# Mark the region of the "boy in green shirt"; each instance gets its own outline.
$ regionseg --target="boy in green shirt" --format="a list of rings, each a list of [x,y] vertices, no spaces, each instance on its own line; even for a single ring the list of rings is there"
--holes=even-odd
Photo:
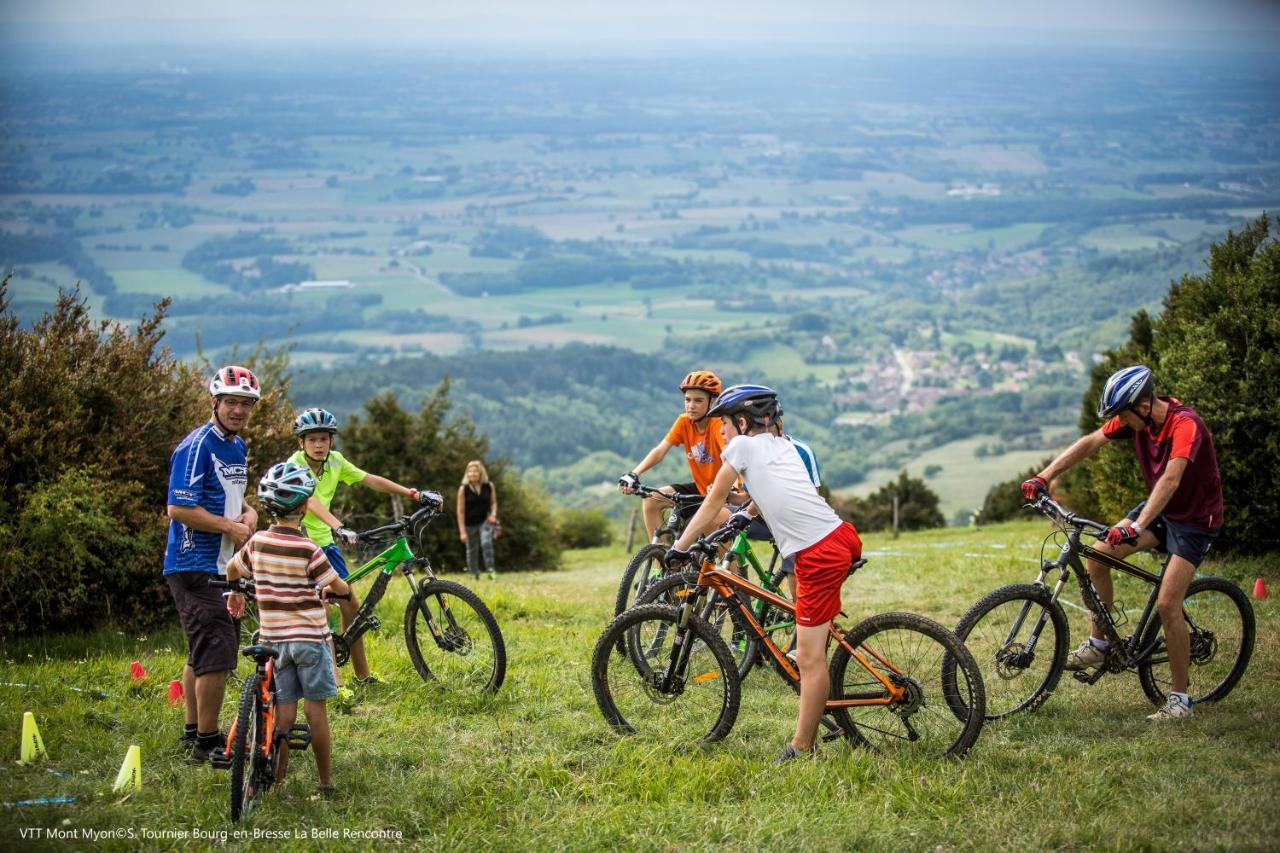
[[[439,493],[409,488],[377,475],[368,474],[354,465],[332,447],[338,428],[336,417],[325,409],[311,408],[300,413],[294,420],[293,431],[299,440],[300,448],[288,461],[309,467],[316,480],[316,488],[308,503],[302,525],[309,538],[323,549],[330,563],[342,579],[346,579],[348,572],[345,561],[335,541],[335,535],[345,544],[354,545],[358,534],[346,527],[329,509],[339,484],[361,484],[380,492],[399,495],[424,503],[442,503]],[[361,639],[351,645],[350,656],[358,684],[376,682],[377,678],[371,675]],[[353,590],[350,599],[339,601],[343,630],[347,630],[359,607],[359,601]]]

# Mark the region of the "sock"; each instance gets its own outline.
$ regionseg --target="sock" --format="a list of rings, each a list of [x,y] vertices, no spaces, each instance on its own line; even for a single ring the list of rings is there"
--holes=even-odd
[[[210,749],[219,746],[219,733],[216,731],[211,733],[206,733],[200,732],[197,736],[197,746],[203,749]]]
[[[197,730],[198,728],[196,724],[184,724],[183,731],[183,738],[194,740],[197,736]]]
[[[1189,694],[1177,692],[1171,692],[1170,696],[1177,698],[1185,707],[1192,707],[1193,702]]]
[[[1090,637],[1089,642],[1093,647],[1102,652],[1105,652],[1109,650],[1109,641]]]

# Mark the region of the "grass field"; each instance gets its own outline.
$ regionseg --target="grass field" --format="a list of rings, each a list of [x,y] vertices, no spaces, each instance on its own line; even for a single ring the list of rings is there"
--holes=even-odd
[[[1259,640],[1243,683],[1220,705],[1200,706],[1194,720],[1156,728],[1143,718],[1151,709],[1134,676],[1112,676],[1089,688],[1068,679],[1036,714],[988,725],[971,753],[961,761],[898,761],[829,743],[816,761],[771,767],[793,724],[794,698],[771,673],[757,669],[743,685],[742,713],[726,741],[712,745],[619,738],[606,727],[592,699],[588,669],[591,648],[608,618],[623,552],[613,548],[570,553],[562,572],[506,575],[477,585],[503,626],[510,658],[506,685],[491,700],[444,695],[423,684],[412,671],[399,631],[404,588],[397,580],[381,612],[385,627],[369,641],[371,660],[387,681],[345,714],[333,708],[337,797],[313,800],[314,766],[309,755],[297,756],[285,788],[270,795],[241,830],[285,832],[282,849],[318,849],[315,831],[392,830],[417,847],[437,849],[739,849],[784,846],[805,849],[1268,849],[1280,832],[1280,734],[1273,722],[1280,695],[1280,620],[1273,600],[1255,601]],[[191,832],[230,833],[227,774],[183,763],[175,741],[182,715],[164,702],[165,685],[182,666],[182,638],[170,628],[145,637],[108,629],[88,636],[43,637],[5,644],[0,668],[0,743],[8,759],[0,770],[0,801],[73,794],[76,804],[0,810],[0,847],[18,847],[20,827],[133,831],[135,840],[108,841],[103,848],[187,849]],[[900,537],[867,536],[868,565],[845,586],[844,604],[851,621],[886,610],[911,609],[952,625],[972,601],[996,586],[1030,579],[1047,529],[1040,523],[1020,522],[982,530],[940,530]],[[35,712],[51,759],[27,769],[14,764],[21,713]],[[130,743],[141,745],[144,788],[126,799],[109,793],[117,769]],[[1204,570],[1249,582],[1259,572],[1277,584],[1276,560],[1210,561]],[[128,688],[128,665],[137,658],[150,674],[141,688]],[[189,833],[182,838],[141,840],[143,830]],[[1138,591],[1118,582],[1118,598],[1133,609]],[[1084,629],[1079,612],[1069,608],[1074,642]],[[108,690],[111,696],[93,700],[69,687]]]

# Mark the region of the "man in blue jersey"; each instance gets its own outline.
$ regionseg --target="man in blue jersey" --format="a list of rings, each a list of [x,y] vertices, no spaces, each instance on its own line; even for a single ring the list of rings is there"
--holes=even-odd
[[[221,749],[224,738],[219,734],[218,717],[224,698],[227,675],[237,666],[237,629],[220,591],[209,586],[209,580],[225,574],[226,563],[257,529],[257,514],[243,501],[247,482],[247,450],[241,434],[261,393],[257,377],[245,367],[229,366],[219,369],[208,384],[212,410],[211,420],[188,434],[172,453],[166,512],[170,520],[163,569],[188,641],[189,652],[183,675],[185,722],[181,743],[192,747],[190,759],[201,764]]]

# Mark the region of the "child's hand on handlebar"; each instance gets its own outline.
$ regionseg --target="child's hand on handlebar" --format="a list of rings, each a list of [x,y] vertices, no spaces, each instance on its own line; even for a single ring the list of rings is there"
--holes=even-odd
[[[237,592],[232,592],[227,597],[226,603],[227,609],[232,618],[237,620],[242,618],[245,612],[246,602],[244,595]]]

